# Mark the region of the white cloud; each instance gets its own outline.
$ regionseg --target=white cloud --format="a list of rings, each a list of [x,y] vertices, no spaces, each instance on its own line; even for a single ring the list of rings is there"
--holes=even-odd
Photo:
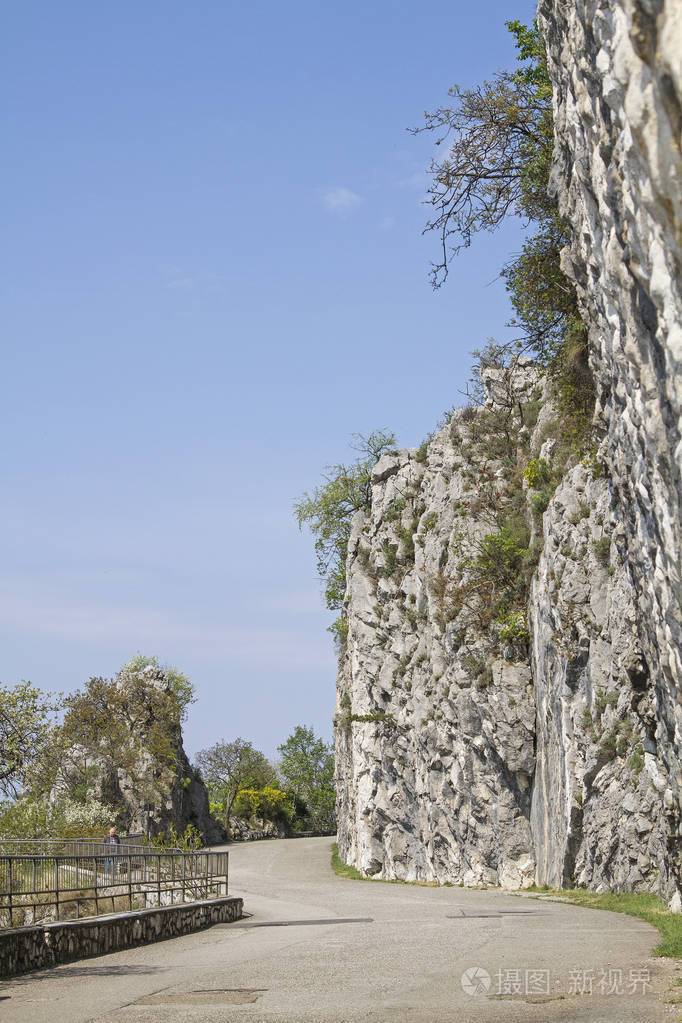
[[[322,198],[325,206],[329,211],[342,214],[348,212],[362,203],[362,197],[348,188],[342,186],[331,189],[324,193]]]

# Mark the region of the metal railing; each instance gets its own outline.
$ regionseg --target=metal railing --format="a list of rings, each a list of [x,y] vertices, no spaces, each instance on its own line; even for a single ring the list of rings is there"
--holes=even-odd
[[[228,852],[149,852],[147,847],[138,847],[134,853],[122,853],[114,845],[106,855],[58,855],[52,856],[0,855],[0,928],[26,925],[51,920],[77,919],[87,916],[189,902],[228,895]]]
[[[119,844],[113,846],[103,839],[83,838],[64,839],[58,838],[32,839],[12,839],[0,837],[0,855],[16,856],[23,855],[54,856],[60,855],[83,856],[108,855],[111,848],[123,854],[136,854],[145,843],[145,836],[141,833],[120,836]]]

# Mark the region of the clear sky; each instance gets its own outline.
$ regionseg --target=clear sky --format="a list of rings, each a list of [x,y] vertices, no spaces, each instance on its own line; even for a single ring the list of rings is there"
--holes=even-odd
[[[24,0],[4,7],[2,41],[4,247],[2,253],[2,479],[4,487],[0,600],[0,680],[9,685],[25,677],[45,689],[69,690],[93,675],[109,675],[139,650],[187,672],[198,688],[185,733],[188,752],[241,734],[271,755],[298,722],[330,738],[336,664],[309,535],[300,535],[292,515],[293,500],[318,482],[324,465],[349,458],[349,434],[390,427],[404,446],[418,445],[445,410],[461,400],[472,350],[503,331],[510,314],[498,267],[518,246],[518,227],[481,239],[456,262],[446,287],[433,293],[427,277],[438,239],[421,235],[432,138],[406,133],[446,99],[450,84],[472,85],[515,60],[504,20],[532,20],[534,4],[483,0],[478,3],[319,2],[134,0],[110,4]]]

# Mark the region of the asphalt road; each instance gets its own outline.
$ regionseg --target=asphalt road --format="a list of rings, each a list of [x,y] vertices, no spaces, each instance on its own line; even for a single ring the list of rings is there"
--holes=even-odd
[[[0,1020],[15,1023],[162,1023],[231,1021],[257,1023],[494,1023],[577,1021],[592,1023],[653,1023],[680,1020],[680,1009],[669,1004],[674,982],[682,973],[674,962],[649,957],[658,934],[646,924],[625,916],[487,891],[348,881],[335,877],[330,868],[330,838],[249,843],[230,847],[230,893],[243,896],[250,918],[181,938],[42,971],[4,982],[0,991]]]

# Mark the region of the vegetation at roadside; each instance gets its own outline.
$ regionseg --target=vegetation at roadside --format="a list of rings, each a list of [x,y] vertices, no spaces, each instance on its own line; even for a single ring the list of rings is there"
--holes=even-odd
[[[535,887],[529,890],[545,895],[562,899],[583,907],[622,913],[638,918],[657,928],[661,936],[661,940],[652,951],[652,955],[671,958],[682,958],[682,914],[672,914],[661,899],[654,895],[643,893],[617,893],[609,892],[600,894],[582,889],[551,889],[547,887]]]
[[[196,755],[195,762],[206,784],[212,813],[222,822],[229,837],[231,832],[231,818],[241,790],[257,791],[276,786],[277,778],[276,770],[261,751],[255,749],[251,742],[238,737],[232,741],[220,741],[209,748],[202,750]],[[251,805],[242,800],[240,816],[249,817]]]
[[[162,832],[148,841],[148,845],[155,851],[180,850],[187,853],[195,852],[203,848],[204,844],[202,835],[194,825],[190,824],[185,828],[184,832],[179,832],[172,823],[167,832]]]
[[[331,746],[315,735],[313,728],[299,725],[279,747],[280,761],[274,766],[252,743],[240,738],[229,742],[221,741],[197,754],[196,764],[207,786],[212,813],[224,824],[229,837],[234,817],[263,825],[271,821],[287,831],[326,831],[334,826],[336,795],[333,782],[333,751]]]
[[[334,842],[331,847],[331,865],[334,872],[340,877],[356,880],[370,880],[353,866],[345,864],[340,857],[338,849],[338,843]]]

